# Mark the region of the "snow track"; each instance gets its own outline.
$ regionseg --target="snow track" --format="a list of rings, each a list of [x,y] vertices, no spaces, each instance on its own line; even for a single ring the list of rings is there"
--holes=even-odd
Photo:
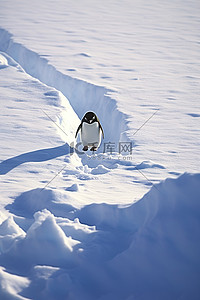
[[[108,95],[111,91],[103,87],[97,86],[61,73],[53,66],[49,64],[47,59],[28,49],[23,45],[15,42],[11,34],[4,29],[0,29],[0,50],[8,56],[8,60],[14,60],[13,64],[19,63],[17,67],[22,69],[27,74],[35,78],[42,84],[53,89],[44,93],[50,105],[56,106],[60,109],[59,114],[55,110],[55,115],[52,117],[60,128],[58,132],[61,137],[69,146],[73,146],[76,142],[74,138],[76,130],[83,115],[86,111],[91,110],[96,112],[102,124],[105,134],[105,138],[98,151],[100,154],[91,156],[83,153],[79,156],[74,152],[73,158],[70,154],[65,158],[66,163],[70,162],[70,167],[73,170],[68,170],[64,176],[68,178],[69,173],[78,179],[77,187],[84,185],[81,181],[87,181],[89,186],[87,190],[91,189],[89,179],[97,179],[98,175],[103,175],[111,172],[113,176],[113,170],[118,168],[119,165],[123,166],[132,166],[131,160],[125,161],[117,155],[109,159],[107,154],[103,155],[104,147],[103,142],[107,143],[110,142],[115,144],[118,150],[118,141],[130,141],[126,135],[127,126],[126,115],[120,112],[117,107],[116,102]],[[99,194],[100,191],[105,189],[105,193],[110,201],[116,202],[116,197],[112,196],[113,191],[109,188],[107,194],[104,183],[109,183],[112,176],[108,174],[97,186],[94,197]],[[116,173],[116,181],[114,188],[117,194],[120,192],[122,195],[126,191],[133,188],[132,180],[127,171],[127,186],[121,189],[119,184],[121,175]],[[29,162],[31,157],[34,155],[33,162],[36,154],[38,157],[39,153],[33,152],[31,156],[30,154],[17,156],[15,160],[6,160],[1,167],[10,163],[17,166],[16,160],[21,160],[26,163],[26,156]],[[66,147],[50,149],[50,157],[56,157],[56,150],[58,156],[66,151]],[[130,204],[135,198],[139,199],[137,191],[139,186],[136,183],[135,196],[131,196],[131,192],[125,202]],[[3,171],[1,171],[3,175],[8,170],[6,165]],[[87,194],[84,196],[89,199],[93,199],[93,197]],[[72,151],[68,149],[66,155]],[[145,192],[139,188],[141,194]],[[83,193],[79,198],[84,198]]]
[[[128,140],[127,139],[125,132],[127,128],[126,116],[117,109],[116,101],[109,96],[110,91],[103,87],[97,86],[82,80],[77,79],[61,73],[53,66],[49,64],[47,59],[42,57],[38,54],[26,48],[25,46],[14,41],[11,34],[7,31],[3,29],[0,29],[0,50],[6,53],[14,59],[25,71],[28,74],[39,80],[43,83],[54,88],[62,93],[69,101],[73,109],[80,119],[81,119],[87,110],[95,111],[99,117],[106,133],[106,141],[117,142],[122,139]]]

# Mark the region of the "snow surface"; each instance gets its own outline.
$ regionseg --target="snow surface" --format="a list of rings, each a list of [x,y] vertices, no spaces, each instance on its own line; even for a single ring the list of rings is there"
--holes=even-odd
[[[200,155],[199,50],[199,19],[200,7],[198,1],[161,1],[157,0],[125,1],[92,1],[88,0],[66,1],[27,1],[1,0],[0,19],[0,139],[1,143],[0,154],[1,201],[0,210],[0,299],[69,300],[93,300],[200,299],[200,279],[200,188],[199,159]],[[81,144],[75,152],[75,133],[82,117],[88,109],[96,112],[104,129],[105,137],[97,153],[81,154]],[[119,153],[119,147],[122,142],[132,146],[132,151]],[[112,153],[106,151],[108,145],[114,147]]]

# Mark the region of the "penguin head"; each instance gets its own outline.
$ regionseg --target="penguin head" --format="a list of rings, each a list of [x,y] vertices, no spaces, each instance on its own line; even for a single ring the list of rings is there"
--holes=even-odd
[[[97,117],[95,113],[90,111],[91,112],[87,112],[84,116],[82,120],[82,122],[87,122],[85,123],[91,124],[95,122],[99,122],[98,121]]]

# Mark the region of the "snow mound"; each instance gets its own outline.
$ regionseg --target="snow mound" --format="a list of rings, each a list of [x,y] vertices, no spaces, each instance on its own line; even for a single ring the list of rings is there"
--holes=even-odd
[[[0,226],[0,235],[19,235],[24,234],[24,231],[14,222],[13,217],[14,216],[9,216]]]
[[[92,169],[91,173],[94,175],[104,174],[109,172],[110,170],[102,165],[98,165],[96,168]]]
[[[4,253],[8,251],[11,247],[12,248],[15,241],[24,237],[25,236],[25,232],[16,224],[13,218],[13,216],[9,216],[6,220],[4,220],[0,226],[0,253]]]
[[[34,213],[34,221],[27,231],[26,235],[15,241],[7,251],[0,256],[0,260],[4,267],[15,270],[22,275],[32,270],[29,277],[31,283],[26,292],[27,297],[33,295],[32,290],[39,294],[38,299],[48,299],[51,294],[51,299],[62,299],[66,296],[70,299],[107,299],[148,299],[150,294],[153,299],[193,299],[197,300],[200,292],[198,279],[200,272],[200,262],[199,258],[200,246],[199,236],[200,232],[200,174],[189,174],[185,173],[177,179],[168,179],[155,186],[139,201],[127,207],[121,207],[117,205],[99,204],[92,204],[76,210],[65,212],[67,216],[63,217],[63,206],[56,207],[57,217],[46,209]],[[39,202],[49,203],[42,196]],[[52,195],[49,191],[47,195],[51,203]],[[5,236],[12,231],[4,231]],[[36,193],[34,198],[36,202],[38,194]],[[39,282],[43,280],[43,289]],[[24,210],[28,209],[21,204]],[[4,223],[1,228],[6,228]]]
[[[29,285],[30,282],[29,281],[27,278],[7,273],[4,268],[0,267],[0,298],[6,300],[12,300],[16,299],[23,300],[29,299],[19,295],[20,292]]]
[[[149,161],[144,161],[142,162],[135,167],[129,167],[128,170],[134,170],[141,169],[152,168],[156,168],[165,169],[165,167],[159,164],[156,164]]]
[[[55,217],[47,210],[45,210],[38,212],[34,214],[34,221],[24,236],[19,239],[15,239],[15,243],[13,243],[13,247],[7,249],[6,253],[2,254],[3,262],[10,266],[10,269],[20,265],[21,270],[26,270],[37,264],[43,265],[60,266],[70,267],[75,264],[75,259],[76,255],[74,251],[76,247],[80,242],[76,240],[71,237],[66,235],[59,225],[57,225]]]
[[[16,215],[27,218],[33,218],[34,213],[41,210],[46,209],[47,209],[51,212],[56,216],[65,216],[70,212],[74,210],[74,208],[70,205],[66,203],[67,197],[67,195],[64,196],[60,193],[52,190],[44,189],[36,189],[22,193],[20,196],[17,197],[13,203],[6,206],[8,210]],[[58,202],[61,197],[63,201]]]
[[[82,242],[86,240],[90,234],[97,232],[96,228],[95,226],[91,226],[84,224],[80,223],[79,219],[77,218],[76,217],[73,221],[69,219],[65,218],[56,218],[56,221],[57,223],[62,229],[65,233],[66,235],[71,236],[77,240],[78,240]]]
[[[66,187],[66,191],[69,191],[74,192],[78,191],[79,187],[78,188],[78,184],[73,184],[67,188]]]
[[[79,242],[71,238],[66,236],[62,229],[57,225],[54,216],[47,210],[43,210],[42,212],[38,212],[34,214],[35,221],[32,225],[27,232],[26,237],[23,242],[20,246],[20,253],[24,248],[25,254],[27,249],[29,249],[28,258],[32,257],[31,258],[32,261],[36,261],[41,264],[59,265],[61,260],[65,263],[72,263],[72,255],[70,255],[73,251],[74,246],[78,244]]]
[[[1,54],[0,55],[0,69],[4,68],[8,66],[8,62],[6,58],[6,57]]]

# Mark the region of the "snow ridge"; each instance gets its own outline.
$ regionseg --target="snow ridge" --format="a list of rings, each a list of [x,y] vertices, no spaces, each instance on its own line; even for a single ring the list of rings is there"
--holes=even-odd
[[[10,218],[0,225],[1,239],[0,247],[1,251],[0,262],[2,266],[13,273],[17,269],[24,286],[22,293],[16,285],[15,293],[29,299],[83,299],[87,300],[98,299],[106,300],[115,299],[135,299],[137,295],[141,295],[138,299],[147,300],[150,294],[152,299],[198,299],[199,291],[198,275],[200,270],[199,255],[200,248],[199,237],[200,220],[199,216],[200,206],[199,198],[200,174],[185,174],[176,179],[168,179],[157,185],[157,189],[153,188],[139,201],[126,208],[121,208],[117,205],[99,204],[94,204],[86,206],[81,209],[76,209],[56,200],[56,192],[45,190],[34,190],[22,195],[6,208],[16,216],[11,220]],[[43,204],[49,199],[48,209],[42,209]],[[6,286],[4,293],[11,294],[10,287]],[[2,272],[2,282],[6,281],[6,274]],[[38,203],[41,203],[41,211],[38,211]],[[23,230],[19,230],[22,224],[26,225]],[[29,207],[29,215],[26,214],[26,207]],[[35,197],[30,197],[30,193],[34,193]],[[4,295],[0,290],[0,296]],[[35,201],[37,195],[38,202]]]
[[[116,142],[122,139],[128,140],[125,132],[127,128],[127,122],[126,120],[127,116],[118,110],[116,102],[110,95],[112,91],[100,86],[95,85],[79,79],[73,78],[68,75],[62,73],[53,66],[49,64],[47,59],[42,57],[33,51],[28,49],[22,44],[15,42],[11,34],[6,30],[0,28],[0,50],[6,53],[19,63],[26,73],[41,81],[43,83],[54,88],[62,93],[69,101],[72,107],[79,117],[81,119],[85,112],[90,110],[96,112],[105,129],[107,141]]]

